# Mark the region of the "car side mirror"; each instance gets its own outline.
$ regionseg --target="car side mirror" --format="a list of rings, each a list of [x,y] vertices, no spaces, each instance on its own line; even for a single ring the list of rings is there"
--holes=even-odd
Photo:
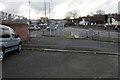
[[[17,38],[21,36],[17,35],[14,37]]]

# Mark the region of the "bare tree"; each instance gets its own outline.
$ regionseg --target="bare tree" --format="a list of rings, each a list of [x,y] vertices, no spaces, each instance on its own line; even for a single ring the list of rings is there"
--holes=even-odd
[[[70,11],[66,13],[65,18],[65,19],[69,19],[74,18],[72,19],[78,18],[78,10],[72,10],[74,11]]]
[[[71,19],[72,16],[71,16],[70,12],[67,12],[65,16],[65,19]]]
[[[96,13],[99,14],[104,15],[105,13],[105,11],[103,10],[97,10]]]
[[[120,0],[118,3],[118,12],[120,15]]]

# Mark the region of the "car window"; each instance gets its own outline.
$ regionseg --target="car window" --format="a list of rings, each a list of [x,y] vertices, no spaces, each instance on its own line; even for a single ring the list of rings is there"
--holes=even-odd
[[[5,28],[2,30],[4,30],[4,34],[9,34],[10,36],[10,30]]]
[[[0,29],[0,38],[2,38],[3,33],[3,29],[1,27]]]
[[[6,35],[5,36],[4,38],[10,38],[10,30],[6,28],[3,28],[3,32],[2,36]]]

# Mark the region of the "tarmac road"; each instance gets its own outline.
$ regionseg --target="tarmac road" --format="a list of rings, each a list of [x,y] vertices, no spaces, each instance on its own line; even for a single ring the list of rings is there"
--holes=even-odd
[[[3,78],[118,78],[118,57],[117,55],[113,55],[95,54],[89,54],[76,53],[78,54],[70,53],[52,52],[44,52],[34,51],[22,50],[22,52],[18,53],[13,53],[6,55],[4,60],[2,64]]]
[[[91,40],[79,39],[71,39],[67,38],[53,37],[41,37],[37,38],[31,38],[30,42],[26,45],[28,45],[32,47],[39,47],[44,48],[59,49],[66,49],[70,50],[68,49],[73,50],[71,49],[76,50],[88,50],[99,51],[108,52],[119,53],[118,50],[120,49],[118,49],[120,45],[120,44],[116,43],[108,42],[104,42]]]

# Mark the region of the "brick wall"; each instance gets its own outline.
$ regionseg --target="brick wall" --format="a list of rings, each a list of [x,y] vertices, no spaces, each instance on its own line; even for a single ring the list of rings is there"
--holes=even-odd
[[[28,27],[28,25],[26,24],[3,24],[9,26],[13,29],[15,29],[13,30],[17,33],[15,34],[18,34],[23,41],[26,40],[27,40],[29,32]]]

